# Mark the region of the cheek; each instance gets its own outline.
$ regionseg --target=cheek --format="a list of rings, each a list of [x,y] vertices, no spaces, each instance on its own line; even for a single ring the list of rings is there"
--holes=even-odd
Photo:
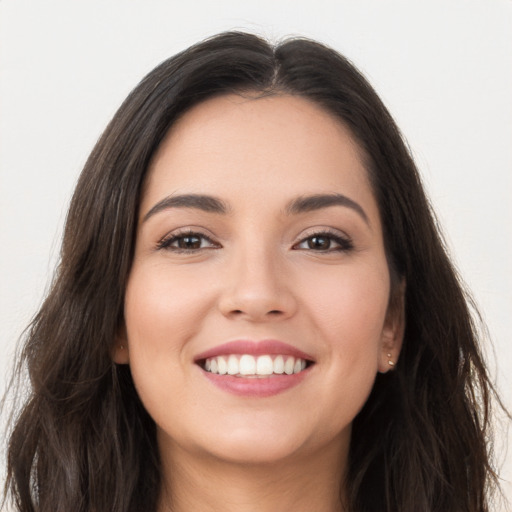
[[[134,265],[127,287],[125,299],[125,319],[131,372],[140,397],[148,410],[159,410],[161,406],[160,401],[166,398],[166,390],[173,390],[173,399],[179,400],[185,389],[184,383],[187,376],[185,372],[190,367],[186,358],[191,356],[187,350],[187,342],[199,331],[204,309],[204,303],[198,300],[200,293],[196,287],[191,285],[190,280],[175,272],[170,275],[166,265]]]
[[[130,349],[136,349],[138,345],[142,344],[148,349],[173,351],[180,351],[182,343],[193,334],[192,330],[198,326],[197,320],[201,315],[201,292],[189,276],[174,271],[171,276],[165,265],[152,265],[148,266],[134,267],[128,283],[125,300],[125,315]]]
[[[322,270],[308,278],[303,278],[302,288],[310,290],[308,294],[304,294],[309,308],[317,318],[319,325],[325,326],[332,335],[351,333],[350,337],[372,340],[379,336],[382,331],[388,305],[390,285],[388,271],[385,265],[368,265],[340,267],[336,271]]]
[[[389,279],[387,265],[365,265],[358,268],[337,269],[336,276],[331,273],[320,273],[315,276],[314,284],[303,282],[303,286],[315,291],[307,296],[307,308],[314,321],[314,328],[324,341],[324,349],[331,363],[331,379],[343,383],[345,391],[353,390],[355,396],[359,387],[370,388],[377,372],[389,296]]]

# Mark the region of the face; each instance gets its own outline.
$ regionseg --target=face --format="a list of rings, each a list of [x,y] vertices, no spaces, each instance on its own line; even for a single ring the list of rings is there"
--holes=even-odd
[[[399,322],[388,313],[390,281],[377,205],[357,145],[346,128],[321,108],[299,97],[277,96],[256,99],[231,95],[205,101],[185,114],[170,130],[151,164],[141,203],[134,261],[128,281],[125,300],[125,325],[114,357],[116,362],[129,364],[140,399],[156,423],[160,450],[172,456],[186,453],[237,462],[271,462],[326,452],[337,453],[348,446],[352,421],[366,401],[378,371],[385,372],[398,355],[401,332]]]

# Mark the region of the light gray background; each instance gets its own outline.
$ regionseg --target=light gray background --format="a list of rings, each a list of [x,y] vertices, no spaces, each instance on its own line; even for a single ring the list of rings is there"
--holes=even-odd
[[[312,0],[236,0],[212,1],[100,0],[76,1],[0,0],[0,393],[4,386],[18,337],[38,307],[49,284],[57,260],[63,221],[73,186],[91,148],[114,111],[140,78],[160,61],[204,37],[228,29],[247,29],[273,39],[296,34],[314,37],[336,48],[355,62],[375,86],[402,129],[417,160],[456,263],[482,311],[494,343],[495,354],[487,347],[491,368],[508,406],[512,407],[512,205],[512,0]],[[500,436],[496,450],[503,465],[502,473],[509,498],[512,494],[512,456],[505,453],[506,435]]]

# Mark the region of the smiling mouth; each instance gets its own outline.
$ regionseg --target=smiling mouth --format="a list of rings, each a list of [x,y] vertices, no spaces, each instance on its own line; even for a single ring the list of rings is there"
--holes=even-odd
[[[288,355],[274,355],[266,354],[255,356],[248,354],[231,354],[219,356],[210,357],[197,362],[205,372],[217,375],[226,375],[243,378],[267,378],[278,375],[292,375],[300,373],[313,364],[313,362],[305,359]]]

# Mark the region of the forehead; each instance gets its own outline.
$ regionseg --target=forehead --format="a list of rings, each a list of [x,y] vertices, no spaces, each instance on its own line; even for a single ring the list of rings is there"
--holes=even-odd
[[[232,94],[210,99],[197,105],[183,115],[172,127],[159,148],[150,166],[143,201],[143,210],[166,195],[182,193],[206,193],[227,199],[242,200],[246,206],[252,202],[264,201],[267,205],[284,200],[286,196],[338,192],[365,203],[376,215],[376,207],[370,187],[360,148],[347,128],[337,119],[321,107],[302,97],[283,95],[264,97],[249,97]]]

